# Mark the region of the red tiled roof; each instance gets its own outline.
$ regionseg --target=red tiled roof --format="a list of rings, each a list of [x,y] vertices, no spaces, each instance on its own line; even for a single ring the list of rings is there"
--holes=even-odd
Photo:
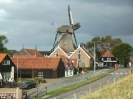
[[[60,47],[65,53],[69,53],[65,48],[61,47]]]
[[[72,67],[70,68],[72,69],[77,67],[77,59],[75,58],[68,58],[62,55],[58,56],[59,58],[60,56],[64,64],[65,68],[66,69],[67,69],[66,66],[66,60],[68,63],[72,63],[72,60],[74,62]]]
[[[103,53],[101,57],[114,57],[114,55],[109,52],[111,51],[107,51]]]
[[[11,58],[11,59],[14,63],[16,66],[17,67],[18,65],[18,68],[25,69],[56,69],[58,66],[60,59],[61,58],[45,58],[38,57],[34,58]]]
[[[44,57],[41,53],[34,49],[24,49],[31,55],[36,55],[36,57]]]
[[[5,57],[7,54],[0,53],[0,62],[2,62],[2,61]]]
[[[37,56],[33,55],[32,56],[30,55],[15,55],[12,57],[17,58],[35,58]]]

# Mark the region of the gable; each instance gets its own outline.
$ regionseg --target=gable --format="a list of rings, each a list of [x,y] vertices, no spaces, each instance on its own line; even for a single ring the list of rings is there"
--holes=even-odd
[[[92,58],[94,57],[88,52],[87,54],[87,50],[86,52],[84,48],[84,50],[79,46],[69,57],[69,58],[79,54],[79,52],[83,54],[81,55],[83,55],[87,56],[89,59]],[[88,55],[88,53],[89,53],[89,54]]]
[[[1,66],[14,66],[15,65],[12,61],[10,57],[6,54],[0,54],[0,62]]]
[[[57,55],[56,54],[60,55],[58,56],[62,55],[67,57],[67,54],[63,51],[65,50],[61,50],[63,49],[58,46],[49,56],[50,57],[56,57]]]

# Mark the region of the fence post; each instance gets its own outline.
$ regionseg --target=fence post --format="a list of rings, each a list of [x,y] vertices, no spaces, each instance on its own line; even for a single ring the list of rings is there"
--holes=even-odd
[[[91,93],[91,87],[89,85],[89,93]]]
[[[76,97],[76,93],[74,91],[74,99],[78,99]]]
[[[101,82],[100,84],[100,90],[102,87]]]
[[[115,77],[114,79],[114,85],[115,83]]]
[[[36,88],[36,93],[38,98],[38,88]]]
[[[109,84],[109,81],[107,79],[107,84]]]
[[[47,93],[47,85],[45,88],[46,90],[46,95]]]
[[[17,86],[16,91],[16,98],[19,99],[19,91],[18,93],[19,89]]]

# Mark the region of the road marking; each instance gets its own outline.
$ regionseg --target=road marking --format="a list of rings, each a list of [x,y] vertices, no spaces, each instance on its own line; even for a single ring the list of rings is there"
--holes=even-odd
[[[126,73],[109,73],[112,74],[128,74]]]

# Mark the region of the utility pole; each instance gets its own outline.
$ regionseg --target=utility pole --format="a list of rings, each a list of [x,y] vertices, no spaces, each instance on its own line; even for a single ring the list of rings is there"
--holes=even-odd
[[[95,60],[96,56],[95,47],[95,42],[93,40],[94,46],[94,75],[95,73],[95,68],[96,70],[95,65]]]

